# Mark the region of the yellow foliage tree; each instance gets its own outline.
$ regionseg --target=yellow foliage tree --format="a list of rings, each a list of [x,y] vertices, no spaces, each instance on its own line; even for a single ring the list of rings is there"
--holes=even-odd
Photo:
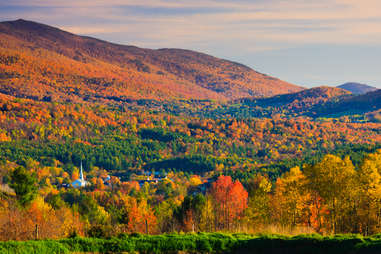
[[[303,170],[308,180],[308,185],[311,191],[316,191],[319,196],[323,199],[324,204],[326,204],[329,211],[329,229],[334,233],[348,231],[349,224],[346,223],[347,216],[352,212],[355,206],[354,197],[356,193],[355,184],[355,170],[351,161],[348,156],[344,160],[337,156],[328,154],[322,160],[322,161],[313,166],[308,166]]]
[[[302,226],[308,225],[308,204],[310,199],[310,195],[306,189],[306,178],[298,166],[290,169],[290,171],[284,174],[282,178],[278,178],[272,204],[273,206],[273,216],[281,225],[286,227],[288,226],[292,227],[304,225]]]
[[[358,172],[359,196],[359,206],[358,213],[360,225],[360,231],[367,235],[372,234],[377,232],[381,225],[380,225],[381,197],[381,151],[376,152],[376,153],[368,155],[364,160]]]

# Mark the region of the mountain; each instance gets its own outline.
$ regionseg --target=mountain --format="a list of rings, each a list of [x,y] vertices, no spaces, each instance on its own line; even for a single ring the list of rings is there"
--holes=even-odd
[[[364,84],[357,83],[351,82],[343,84],[337,87],[340,88],[341,88],[351,92],[351,93],[356,94],[363,94],[377,90],[377,89],[378,88],[374,87]]]
[[[172,99],[207,99],[228,100],[246,97],[262,97],[299,91],[303,88],[257,72],[244,65],[189,50],[175,49],[161,49],[155,50],[115,44],[93,38],[72,34],[53,27],[25,20],[15,20],[17,21],[0,22],[0,93],[39,100],[80,102],[87,101],[119,101],[141,99],[167,100]]]

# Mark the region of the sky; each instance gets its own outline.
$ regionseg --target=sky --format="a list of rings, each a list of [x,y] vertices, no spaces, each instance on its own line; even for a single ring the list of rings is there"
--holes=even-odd
[[[194,50],[242,63],[260,72],[268,74],[298,85],[309,87],[324,85],[334,86],[349,82],[360,82],[381,88],[381,0],[375,0],[101,0],[0,0],[0,21],[24,19],[52,25],[73,33],[90,36],[117,43],[148,48],[181,48]]]

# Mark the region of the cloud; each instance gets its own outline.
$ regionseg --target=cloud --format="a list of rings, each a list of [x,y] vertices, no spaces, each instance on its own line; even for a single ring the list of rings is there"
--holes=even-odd
[[[381,1],[375,0],[323,0],[319,1],[305,0],[282,1],[278,0],[237,0],[233,1],[209,0],[129,0],[125,1],[119,0],[68,0],[64,1],[54,0],[47,1],[39,0],[13,0],[11,4],[0,1],[0,7],[8,7],[8,13],[19,13],[31,18],[36,18],[40,21],[48,21],[52,24],[60,24],[60,27],[75,33],[91,35],[118,33],[122,32],[129,33],[128,40],[134,37],[138,40],[144,38],[150,40],[146,43],[156,42],[160,45],[165,42],[171,45],[189,44],[193,41],[200,41],[200,37],[210,40],[229,40],[227,34],[239,40],[254,40],[259,48],[264,48],[264,44],[280,44],[327,43],[358,43],[377,44],[380,40],[381,16],[379,12]],[[123,36],[118,40],[123,43]],[[4,11],[0,11],[5,16]]]
[[[108,27],[81,26],[61,26],[60,28],[63,30],[68,31],[75,34],[94,35],[100,34],[104,34],[115,33],[120,32],[120,29],[116,28],[111,29]]]
[[[5,19],[24,18],[56,26],[77,34],[88,35],[119,43],[151,48],[172,47],[194,49],[222,57],[258,64],[255,60],[250,59],[267,52],[277,52],[318,45],[320,50],[333,45],[344,47],[381,47],[381,1],[377,0],[255,0],[100,0],[14,0],[10,1],[0,0],[0,18]],[[380,76],[363,71],[367,75]]]

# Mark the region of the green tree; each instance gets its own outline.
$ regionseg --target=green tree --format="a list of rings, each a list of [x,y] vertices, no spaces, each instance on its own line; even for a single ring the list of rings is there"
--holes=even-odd
[[[197,230],[199,229],[199,225],[201,221],[202,216],[202,212],[205,206],[206,202],[206,198],[201,194],[197,194],[196,196],[186,196],[180,207],[179,207],[174,211],[174,215],[177,219],[182,225],[184,230],[189,231],[193,230]]]
[[[258,174],[253,178],[248,181],[248,189],[249,197],[248,208],[246,211],[246,220],[250,227],[257,228],[269,224],[270,220],[270,201],[269,194],[272,188],[272,184],[268,177]]]
[[[21,167],[18,167],[11,173],[10,178],[11,178],[10,187],[14,189],[18,202],[22,207],[26,207],[27,206],[34,200],[36,196],[38,191],[37,184],[37,180],[36,176],[27,172],[25,168],[20,166]]]

